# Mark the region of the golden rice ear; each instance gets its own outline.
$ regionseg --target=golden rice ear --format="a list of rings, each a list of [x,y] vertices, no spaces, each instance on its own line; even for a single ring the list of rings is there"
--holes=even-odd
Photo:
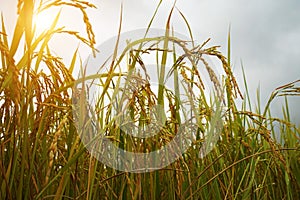
[[[69,117],[68,112],[63,118],[58,127],[56,132],[55,133],[53,137],[53,139],[50,145],[49,150],[48,157],[49,155],[49,160],[47,168],[46,175],[44,182],[44,186],[46,186],[49,182],[49,180],[54,162],[57,157],[58,145],[58,140],[62,135],[68,123]]]
[[[5,75],[2,80],[1,83],[1,91],[5,90],[6,98],[7,98],[15,103],[15,105],[19,105],[20,101],[21,86],[19,78],[20,73],[18,69],[15,65],[15,62],[12,56],[11,56],[7,46],[7,40],[4,25],[2,22],[3,32],[0,36],[0,44],[1,60],[3,69],[2,73],[6,74]]]
[[[8,77],[6,77],[10,80],[9,83],[9,89],[11,98],[16,105],[19,105],[20,101],[20,94],[22,93],[21,84],[19,78],[20,73],[16,66],[13,64],[11,64],[8,69]]]

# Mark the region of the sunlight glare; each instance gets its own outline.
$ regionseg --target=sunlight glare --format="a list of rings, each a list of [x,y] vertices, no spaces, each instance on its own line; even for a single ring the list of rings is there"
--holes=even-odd
[[[39,34],[45,31],[49,30],[53,22],[55,17],[54,16],[50,11],[45,11],[38,13],[35,15],[34,16],[34,24],[36,31],[37,34]]]

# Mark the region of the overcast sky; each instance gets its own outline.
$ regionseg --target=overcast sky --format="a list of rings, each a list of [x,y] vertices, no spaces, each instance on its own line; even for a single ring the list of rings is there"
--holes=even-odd
[[[262,102],[262,106],[264,106],[268,97],[275,88],[282,85],[300,78],[300,0],[253,0],[249,1],[243,0],[177,0],[176,6],[186,17],[192,29],[196,42],[200,44],[209,37],[211,40],[210,45],[222,45],[221,51],[225,54],[227,53],[227,38],[229,27],[231,25],[231,39],[232,61],[234,72],[243,91],[244,91],[241,67],[242,60],[247,77],[250,93],[253,97],[253,104],[255,101],[256,89],[260,86]],[[123,2],[123,32],[141,28],[145,29],[159,1],[155,0],[94,0],[93,3],[97,5],[98,9],[94,10],[88,10],[93,26],[95,32],[98,45],[116,34],[118,29],[120,13],[121,2]],[[58,55],[64,55],[67,61],[73,53],[67,50],[76,48],[78,44],[74,40],[56,37],[52,44]],[[0,7],[5,17],[8,27],[12,30],[16,11],[16,0],[0,0]],[[68,27],[82,30],[83,24],[79,23],[81,19],[80,12],[64,9],[62,16],[61,24],[68,23]],[[168,0],[164,1],[153,24],[153,28],[164,28],[168,14],[174,1]],[[293,120],[299,124],[300,120],[299,114],[300,112],[300,97],[289,98],[290,108]],[[187,35],[187,30],[183,20],[176,10],[172,19],[172,25],[177,32]],[[281,110],[280,101],[278,99],[272,108],[274,113],[279,114]],[[84,60],[89,54],[86,48],[81,45],[80,54]],[[62,41],[64,44],[62,48]]]

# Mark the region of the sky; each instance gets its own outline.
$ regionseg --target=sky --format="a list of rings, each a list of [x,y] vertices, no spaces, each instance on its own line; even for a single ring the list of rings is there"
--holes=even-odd
[[[276,88],[287,83],[300,79],[300,0],[273,1],[275,0],[253,0],[249,1],[243,0],[177,0],[175,10],[170,23],[176,31],[184,35],[188,34],[186,25],[180,16],[178,10],[182,12],[188,21],[191,27],[195,41],[199,44],[203,43],[207,38],[211,38],[209,45],[221,45],[220,51],[227,55],[227,41],[229,26],[231,38],[231,61],[234,74],[244,94],[245,90],[243,86],[242,63],[246,74],[249,90],[254,105],[256,101],[257,88],[260,88],[261,98],[261,107],[263,108],[272,91]],[[119,24],[121,3],[123,6],[123,15],[122,32],[130,31],[142,28],[146,28],[160,0],[95,0],[90,1],[96,5],[98,9],[87,9],[96,35],[97,46],[117,34]],[[72,38],[68,38],[56,36],[52,41],[51,45],[56,53],[64,58],[68,62],[78,44]],[[69,29],[75,29],[84,33],[81,13],[72,9],[63,8],[61,24],[67,24]],[[0,9],[4,16],[8,31],[13,30],[16,14],[16,0],[0,0]],[[164,28],[166,21],[174,0],[164,0],[153,23],[152,28]],[[300,97],[288,97],[292,121],[300,125]],[[274,115],[280,117],[283,98],[277,98],[272,105],[272,111]],[[80,44],[79,52],[83,60],[89,56],[90,52],[84,45]],[[57,14],[57,9],[52,11]]]

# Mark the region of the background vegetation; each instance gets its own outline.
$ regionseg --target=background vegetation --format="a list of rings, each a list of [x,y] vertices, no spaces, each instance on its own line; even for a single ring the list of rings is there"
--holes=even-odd
[[[210,98],[204,95],[204,87],[201,83],[201,70],[207,70],[215,92],[219,91],[224,98],[226,110],[222,116],[222,123],[221,137],[213,150],[205,158],[199,158],[199,150],[204,140],[202,136],[213,124],[200,124],[193,146],[178,160],[165,168],[149,173],[136,173],[122,172],[105,166],[90,155],[80,139],[82,132],[75,123],[73,109],[74,97],[85,95],[85,91],[74,91],[74,84],[79,82],[72,76],[75,65],[81,65],[76,48],[71,63],[66,63],[52,52],[48,44],[54,34],[66,34],[76,38],[90,47],[96,53],[94,34],[85,8],[95,6],[87,2],[78,0],[66,1],[47,1],[41,4],[32,0],[18,0],[18,19],[10,42],[5,27],[5,16],[1,17],[0,47],[1,55],[0,88],[0,199],[300,199],[300,152],[299,145],[300,139],[299,128],[290,122],[287,95],[300,95],[300,88],[296,86],[299,81],[289,83],[274,90],[263,110],[258,109],[260,105],[258,96],[258,108],[252,110],[245,77],[244,101],[241,109],[236,106],[235,99],[241,95],[231,70],[230,57],[230,36],[228,40],[228,53],[226,57],[218,51],[218,47],[207,47],[207,41],[200,45],[193,44],[189,46],[186,42],[172,36],[170,25],[171,10],[163,38],[153,38],[157,43],[162,41],[163,47],[147,49],[140,48],[129,56],[131,60],[130,66],[135,72],[134,81],[149,81],[146,77],[139,74],[137,68],[145,72],[143,60],[139,59],[143,53],[151,51],[158,52],[156,57],[158,66],[165,66],[167,58],[173,61],[172,70],[167,72],[160,68],[158,75],[163,82],[169,72],[174,74],[174,83],[178,82],[180,76],[184,79],[187,87],[196,89],[195,98],[199,103],[197,109],[201,110],[196,117],[201,122],[210,120],[213,109]],[[103,108],[104,98],[112,98],[118,89],[118,81],[124,76],[117,71],[121,62],[112,62],[110,70],[99,78],[103,92],[98,99],[98,111],[95,120],[105,131],[105,137],[109,138],[120,147],[134,151],[150,151],[163,145],[176,135],[180,117],[178,113],[181,107],[175,97],[176,91],[168,91],[160,85],[157,96],[149,87],[143,88],[140,93],[127,97],[132,100],[131,111],[136,122],[144,122],[147,117],[145,110],[151,109],[151,105],[168,104],[167,123],[163,125],[163,131],[155,137],[139,142],[143,148],[137,148],[132,141],[132,136],[123,136],[115,123],[112,114],[109,110],[113,105],[109,103]],[[37,34],[33,19],[34,13],[53,7],[70,6],[81,11],[86,31],[86,38],[75,31],[66,30],[62,27],[56,27],[60,14],[56,16],[50,28],[44,32]],[[273,100],[281,96],[287,100],[283,108],[284,118],[280,119],[271,117],[269,107]],[[205,58],[214,57],[219,60],[220,68],[224,73],[223,79],[219,82],[216,73],[211,69]],[[185,51],[185,57],[170,56],[165,49],[175,44],[180,44]],[[202,63],[203,68],[197,68],[196,62]],[[146,42],[146,38],[142,38],[138,44]],[[83,108],[81,112],[87,112],[89,108]],[[22,52],[20,56],[16,56],[18,51]],[[141,100],[142,95],[149,98]]]

